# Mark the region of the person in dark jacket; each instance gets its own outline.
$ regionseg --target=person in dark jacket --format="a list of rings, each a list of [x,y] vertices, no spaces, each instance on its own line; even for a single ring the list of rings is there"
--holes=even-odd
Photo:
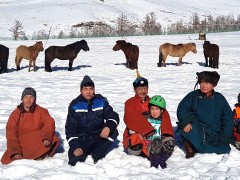
[[[66,137],[69,144],[70,148],[68,152],[69,162],[70,165],[75,166],[77,162],[83,162],[86,160],[87,156],[91,154],[91,155],[95,164],[99,160],[105,157],[109,149],[117,137],[118,135],[117,127],[119,123],[119,116],[113,109],[109,104],[106,98],[99,94],[95,94],[95,88],[94,83],[90,77],[86,75],[83,79],[80,86],[80,90],[81,94],[75,99],[71,102],[68,111],[67,119],[65,127],[66,133]]]
[[[221,93],[214,91],[220,78],[220,75],[215,71],[202,71],[204,72],[197,73],[198,81],[196,82],[200,84],[200,89],[195,90],[186,95],[180,103],[177,109],[178,125],[180,132],[183,137],[184,141],[184,145],[186,153],[186,159],[190,158],[194,156],[196,152],[201,153],[211,153],[222,154],[229,153],[231,149],[229,144],[234,142],[233,135],[233,126],[234,128],[233,120],[232,111],[228,103],[225,98]]]

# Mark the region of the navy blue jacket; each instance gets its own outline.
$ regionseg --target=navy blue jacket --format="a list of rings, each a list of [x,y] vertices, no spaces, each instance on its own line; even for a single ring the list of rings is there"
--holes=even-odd
[[[110,129],[110,133],[109,138],[112,132],[117,130],[116,128],[119,123],[119,116],[113,109],[109,104],[106,98],[99,94],[95,94],[93,98],[88,102],[81,94],[75,99],[71,102],[68,111],[67,120],[65,125],[66,137],[69,143],[70,148],[76,149],[77,148],[82,148],[84,145],[80,143],[86,141],[84,140],[89,140],[99,135],[104,127],[108,127]],[[113,137],[114,140],[117,137]]]

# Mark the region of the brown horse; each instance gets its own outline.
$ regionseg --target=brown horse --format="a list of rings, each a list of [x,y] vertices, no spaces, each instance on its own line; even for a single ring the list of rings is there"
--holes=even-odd
[[[24,45],[20,45],[16,50],[16,56],[15,61],[17,70],[20,70],[20,64],[23,58],[29,60],[29,66],[28,71],[30,72],[31,67],[33,66],[33,70],[36,71],[35,67],[36,59],[39,53],[39,52],[44,50],[42,41],[38,41],[33,45],[28,47]]]
[[[65,46],[52,46],[48,47],[45,51],[45,71],[50,72],[52,72],[51,64],[54,59],[56,58],[62,60],[69,60],[69,66],[68,71],[71,71],[74,59],[76,58],[81,49],[82,49],[85,51],[89,51],[89,48],[87,43],[85,40],[81,40]]]
[[[164,43],[166,44],[162,44],[159,49],[159,60],[158,67],[166,66],[166,62],[165,64],[168,55],[172,56],[173,57],[179,57],[178,64],[180,67],[182,64],[182,58],[189,52],[197,53],[196,46],[196,44],[195,43],[179,44],[176,45],[168,43]]]
[[[8,71],[7,68],[8,61],[9,55],[9,48],[5,46],[0,44],[0,74],[2,73],[6,73]]]
[[[203,50],[206,64],[206,67],[219,68],[219,46],[215,44],[212,44],[208,41],[204,41],[203,47],[204,51]],[[209,63],[208,65],[208,61],[209,59]]]
[[[122,50],[124,52],[126,60],[126,67],[132,69],[132,70],[134,69],[138,69],[138,63],[139,51],[139,47],[136,45],[134,45],[130,43],[128,43],[124,40],[119,40],[115,42],[117,43],[116,44],[113,48],[113,52],[114,51]]]

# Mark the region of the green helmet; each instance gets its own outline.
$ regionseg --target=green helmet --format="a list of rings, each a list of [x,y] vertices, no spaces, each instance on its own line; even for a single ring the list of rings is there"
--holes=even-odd
[[[153,96],[150,100],[149,104],[152,105],[159,107],[163,109],[167,108],[166,107],[166,102],[164,98],[159,95],[154,95],[156,96]]]

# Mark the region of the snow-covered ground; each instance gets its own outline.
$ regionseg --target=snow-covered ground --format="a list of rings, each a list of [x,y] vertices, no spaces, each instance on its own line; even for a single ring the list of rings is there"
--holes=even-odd
[[[42,106],[47,108],[56,122],[56,129],[63,140],[63,147],[65,152],[56,154],[53,158],[49,158],[41,161],[27,160],[22,160],[16,161],[8,165],[0,165],[0,179],[65,179],[184,179],[239,179],[240,175],[240,152],[233,147],[230,154],[221,155],[211,154],[196,154],[196,156],[190,159],[185,159],[185,154],[179,141],[171,158],[167,162],[168,166],[165,170],[160,169],[150,168],[150,164],[148,160],[143,158],[128,155],[123,151],[122,140],[122,136],[125,126],[123,121],[124,107],[124,102],[134,95],[132,83],[136,77],[135,71],[127,69],[123,64],[125,61],[123,52],[119,51],[115,52],[111,49],[119,38],[115,37],[107,38],[86,38],[91,51],[85,52],[81,51],[74,61],[72,73],[67,71],[68,61],[54,60],[52,64],[53,70],[52,74],[44,71],[44,52],[39,53],[36,64],[38,68],[36,72],[28,72],[28,60],[23,60],[20,71],[16,71],[14,60],[16,47],[21,44],[28,45],[32,45],[36,41],[1,41],[0,43],[10,48],[9,65],[8,63],[9,73],[0,74],[0,158],[6,149],[5,129],[6,123],[11,112],[20,102],[21,93],[25,87],[31,86],[37,90],[37,103]],[[149,80],[149,95],[152,96],[158,94],[162,95],[167,101],[167,108],[170,114],[173,126],[176,128],[176,110],[178,105],[181,100],[188,92],[192,91],[196,82],[196,72],[213,69],[205,67],[202,45],[202,41],[198,40],[198,34],[189,35],[130,37],[122,38],[139,46],[140,50],[139,65],[139,70],[141,75]],[[79,95],[79,89],[80,83],[84,75],[89,75],[94,80],[96,87],[96,93],[100,93],[107,98],[115,111],[119,113],[121,121],[118,129],[120,133],[118,141],[112,151],[107,155],[105,159],[101,160],[96,164],[93,164],[91,157],[88,157],[85,163],[78,163],[75,167],[71,167],[67,164],[68,160],[67,153],[69,147],[65,137],[65,125],[67,114],[68,106],[72,99]],[[237,97],[240,88],[239,79],[240,54],[239,41],[240,32],[233,32],[229,33],[207,34],[207,39],[220,46],[220,68],[215,70],[222,76],[216,89],[224,95],[232,108],[237,101]],[[159,46],[165,42],[180,43],[195,42],[198,50],[197,54],[189,53],[184,57],[182,66],[177,66],[177,58],[168,57],[167,62],[167,67],[157,67]],[[80,40],[76,39],[50,40],[43,42],[46,48],[52,45],[65,45]]]
[[[99,0],[24,0],[0,0],[0,37],[11,37],[12,33],[8,30],[14,26],[15,20],[22,22],[24,28],[23,30],[27,36],[32,36],[34,32],[37,32],[44,29],[47,33],[51,28],[51,35],[57,35],[61,31],[69,33],[72,26],[82,22],[95,21],[100,21],[115,27],[117,18],[119,18],[122,13],[132,22],[140,25],[148,13],[153,12],[157,15],[157,21],[165,28],[171,24],[182,19],[186,23],[191,22],[194,13],[197,13],[202,21],[207,15],[211,15],[215,18],[219,16],[223,16],[231,14],[235,17],[239,14],[240,2],[236,0],[178,0],[104,0],[104,2]]]

